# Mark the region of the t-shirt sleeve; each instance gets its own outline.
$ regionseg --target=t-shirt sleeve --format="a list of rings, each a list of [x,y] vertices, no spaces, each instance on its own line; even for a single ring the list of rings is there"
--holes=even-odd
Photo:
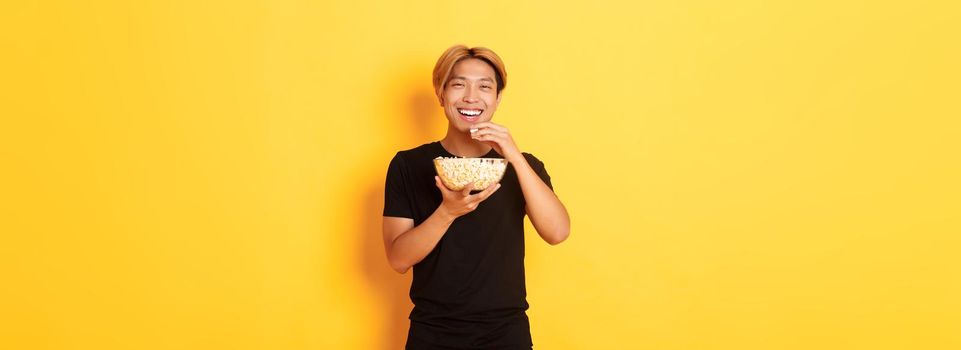
[[[396,217],[413,218],[413,212],[409,194],[409,190],[410,185],[407,167],[403,158],[399,152],[394,156],[389,165],[386,178],[383,216]]]
[[[547,171],[545,167],[544,163],[530,153],[523,153],[528,162],[537,175],[541,178],[548,187],[553,191],[553,187],[550,176]]]

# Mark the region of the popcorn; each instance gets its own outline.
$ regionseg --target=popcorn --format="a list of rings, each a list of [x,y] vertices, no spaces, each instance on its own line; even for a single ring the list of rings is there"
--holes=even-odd
[[[473,190],[482,190],[500,181],[506,169],[508,163],[505,159],[497,158],[482,158],[438,157],[433,160],[435,168],[442,181],[447,188],[456,191],[461,191],[468,183],[473,183]]]

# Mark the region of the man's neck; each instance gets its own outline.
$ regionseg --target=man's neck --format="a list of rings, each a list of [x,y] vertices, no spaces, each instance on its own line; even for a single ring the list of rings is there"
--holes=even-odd
[[[489,153],[492,148],[491,146],[471,138],[468,133],[464,133],[452,128],[448,128],[447,135],[440,142],[443,147],[450,153],[456,156],[463,157],[480,157]]]

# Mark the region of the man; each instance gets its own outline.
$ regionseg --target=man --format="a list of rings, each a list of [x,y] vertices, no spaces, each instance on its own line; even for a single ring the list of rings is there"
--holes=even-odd
[[[413,266],[414,272],[410,295],[415,307],[411,313],[407,349],[532,349],[526,297],[523,219],[527,215],[541,238],[554,246],[569,237],[569,217],[565,208],[553,191],[550,178],[542,162],[532,155],[519,150],[507,128],[491,122],[506,84],[506,72],[502,61],[493,51],[481,47],[469,48],[458,44],[446,50],[436,63],[433,73],[433,85],[448,122],[447,134],[444,139],[396,153],[389,166],[386,180],[383,234],[388,261],[395,270],[403,274]],[[510,162],[501,182],[473,194],[470,185],[460,192],[447,189],[436,175],[432,160],[439,156],[503,158]]]

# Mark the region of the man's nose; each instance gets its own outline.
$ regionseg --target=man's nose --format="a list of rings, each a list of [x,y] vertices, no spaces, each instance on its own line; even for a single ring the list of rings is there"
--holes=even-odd
[[[474,90],[473,88],[467,88],[464,95],[463,100],[470,103],[477,102],[477,94]]]

